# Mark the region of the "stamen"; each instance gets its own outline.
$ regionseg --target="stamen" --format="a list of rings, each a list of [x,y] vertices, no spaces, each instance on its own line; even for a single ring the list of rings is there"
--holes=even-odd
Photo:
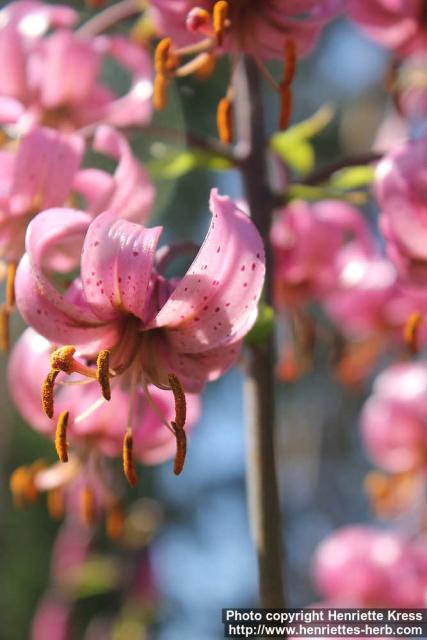
[[[80,514],[81,520],[84,524],[88,526],[94,523],[95,517],[95,498],[94,493],[90,486],[87,485],[81,489],[80,498]]]
[[[213,10],[213,26],[218,46],[222,46],[223,42],[224,34],[225,29],[228,23],[229,3],[224,0],[220,0],[215,3]]]
[[[43,383],[42,388],[42,407],[45,414],[51,419],[54,413],[54,387],[55,381],[60,371],[56,369],[52,369],[49,373]]]
[[[156,110],[161,111],[166,107],[167,101],[167,91],[169,84],[169,79],[163,75],[158,72],[155,77],[154,83],[153,96],[153,105]]]
[[[105,399],[104,397],[100,397],[94,402],[85,410],[78,415],[74,420],[74,424],[78,424],[91,415],[101,406],[105,403]]]
[[[0,351],[7,352],[10,346],[9,321],[10,314],[5,304],[0,307]]]
[[[73,356],[77,348],[71,345],[67,345],[52,352],[50,359],[51,368],[54,369],[60,370],[68,374],[72,374],[75,370],[74,363],[75,362]]]
[[[22,466],[14,470],[10,477],[10,488],[17,506],[22,506],[27,503],[35,503],[38,497],[39,493],[35,483],[35,474],[44,468],[45,468],[45,464],[42,460],[38,460],[28,467]]]
[[[59,520],[63,517],[65,510],[65,506],[64,493],[61,488],[55,488],[47,491],[47,508],[49,516],[54,520]]]
[[[106,528],[108,537],[113,540],[117,540],[121,535],[123,531],[124,521],[124,515],[122,505],[118,502],[114,502],[107,512],[106,524]]]
[[[171,75],[179,64],[179,60],[177,55],[171,51],[172,46],[172,42],[171,38],[164,38],[158,43],[155,53],[154,62],[156,73],[166,77]]]
[[[63,411],[59,416],[56,429],[55,438],[55,443],[56,451],[61,462],[68,462],[68,446],[66,438],[67,425],[69,416],[69,411]]]
[[[403,329],[403,333],[404,341],[412,355],[416,355],[419,351],[419,332],[421,323],[423,319],[422,315],[419,311],[415,311],[411,313],[406,322]]]
[[[290,87],[286,85],[281,84],[279,88],[280,98],[280,104],[279,127],[281,130],[285,130],[289,125],[292,109],[292,92]]]
[[[124,474],[130,486],[133,487],[137,484],[137,477],[135,468],[133,460],[133,437],[132,432],[128,429],[124,437],[123,444],[123,466]]]
[[[200,80],[205,80],[211,76],[215,68],[216,62],[216,56],[212,53],[206,52],[199,55],[199,64],[195,71],[196,77]]]
[[[6,305],[9,311],[15,306],[15,279],[17,266],[16,263],[10,262],[7,266],[6,292]]]
[[[218,102],[217,113],[217,125],[219,137],[221,141],[225,144],[231,144],[232,140],[232,104],[229,98],[225,97]]]
[[[284,54],[285,68],[283,80],[283,84],[289,86],[293,82],[296,70],[296,62],[297,62],[295,42],[289,38],[285,43]]]
[[[169,374],[168,377],[169,383],[174,396],[175,404],[175,427],[180,430],[184,427],[186,420],[186,399],[184,391],[181,383],[178,378],[175,374]]]
[[[174,461],[174,471],[175,475],[180,475],[184,467],[185,460],[187,447],[186,434],[183,428],[178,426],[175,422],[171,423],[175,433],[177,449]]]
[[[294,41],[289,39],[285,41],[284,52],[284,75],[283,80],[279,87],[280,99],[279,129],[286,129],[289,124],[292,110],[292,94],[291,85],[295,75],[297,58],[296,57],[296,49]]]
[[[101,350],[98,355],[96,365],[97,367],[96,372],[96,376],[102,390],[102,395],[108,402],[111,398],[110,377],[109,367],[110,355],[110,350]]]

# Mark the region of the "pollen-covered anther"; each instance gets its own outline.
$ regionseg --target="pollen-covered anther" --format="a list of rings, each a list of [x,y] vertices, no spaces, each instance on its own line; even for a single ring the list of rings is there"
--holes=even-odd
[[[279,88],[280,98],[280,108],[279,123],[279,127],[282,131],[288,127],[290,121],[292,109],[292,92],[291,88],[287,85],[281,84]]]
[[[123,531],[124,523],[124,514],[122,505],[118,501],[113,503],[110,507],[107,512],[106,523],[106,529],[108,537],[113,540],[117,540],[121,535]]]
[[[167,102],[167,91],[169,84],[169,79],[161,74],[156,74],[154,82],[153,97],[153,105],[156,110],[161,111],[165,109]]]
[[[165,77],[169,77],[179,65],[179,58],[172,51],[172,42],[171,38],[163,38],[158,44],[155,52],[154,63],[156,74],[159,74]]]
[[[41,396],[42,406],[44,413],[51,419],[54,413],[54,387],[55,381],[60,371],[56,369],[52,369],[48,374],[45,379],[42,385],[42,392]]]
[[[178,377],[174,374],[169,374],[168,377],[169,384],[174,396],[175,406],[175,424],[178,429],[183,429],[186,421],[186,399],[183,387]]]
[[[129,429],[124,436],[123,445],[123,468],[124,474],[130,486],[133,487],[137,484],[137,477],[133,459],[133,437],[132,433]]]
[[[101,387],[103,397],[108,401],[111,399],[110,378],[109,364],[110,356],[110,350],[103,350],[99,352],[97,357],[96,368],[96,377]]]
[[[232,133],[232,104],[231,100],[227,96],[218,102],[217,113],[217,124],[218,134],[221,141],[225,144],[231,144],[233,136]]]
[[[10,346],[10,342],[9,323],[10,313],[6,305],[4,304],[0,306],[0,351],[7,352]]]
[[[176,453],[174,461],[174,475],[180,475],[184,467],[186,456],[187,447],[187,443],[186,434],[183,428],[178,426],[175,422],[171,422],[171,424],[175,433],[176,441]]]
[[[222,46],[223,42],[224,34],[226,29],[229,25],[229,2],[224,0],[220,0],[215,3],[213,10],[213,25],[214,31],[218,46]]]
[[[71,345],[67,345],[52,352],[50,360],[51,369],[55,370],[59,370],[69,374],[73,373],[76,369],[75,366],[74,355],[77,348]]]
[[[80,516],[82,523],[88,526],[94,524],[96,511],[95,506],[95,496],[93,491],[90,486],[86,485],[81,489],[80,496]]]
[[[195,72],[195,76],[200,80],[204,80],[211,76],[215,68],[216,62],[216,58],[214,53],[208,52],[203,52],[199,57],[200,62]]]
[[[15,281],[17,265],[13,262],[7,264],[6,292],[6,307],[10,310],[14,309],[15,303]]]
[[[55,438],[55,447],[60,461],[64,463],[68,461],[68,446],[66,436],[67,438],[67,427],[69,415],[69,411],[62,411],[58,418],[56,429]]]
[[[63,516],[65,512],[65,498],[63,489],[59,487],[51,489],[47,492],[47,508],[49,516],[54,520],[60,520]]]
[[[419,334],[420,326],[423,320],[422,314],[418,310],[411,313],[406,322],[403,329],[403,335],[405,343],[409,349],[409,350],[412,355],[416,355],[419,351]]]
[[[295,43],[292,39],[287,39],[284,46],[284,69],[283,84],[289,86],[293,81],[295,76],[297,60]]]
[[[10,477],[10,488],[15,502],[19,507],[29,503],[35,503],[39,495],[38,489],[35,483],[35,476],[37,472],[45,468],[45,464],[43,460],[38,460],[29,466],[21,466],[14,470]]]

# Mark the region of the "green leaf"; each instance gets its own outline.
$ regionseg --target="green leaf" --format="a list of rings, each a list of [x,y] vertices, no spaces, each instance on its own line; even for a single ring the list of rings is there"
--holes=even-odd
[[[362,191],[353,191],[347,192],[329,187],[330,186],[315,186],[296,184],[292,184],[286,194],[288,200],[302,199],[308,201],[315,201],[325,199],[337,199],[344,200],[352,204],[357,205],[365,204],[368,198],[366,192]]]
[[[275,315],[273,308],[267,304],[260,302],[258,309],[258,315],[255,323],[250,332],[246,335],[245,342],[248,344],[257,344],[263,342],[272,331],[274,327]]]
[[[111,558],[97,556],[93,556],[71,576],[75,595],[78,597],[83,598],[105,593],[115,589],[119,585],[120,577],[117,566]]]
[[[347,190],[363,187],[370,185],[374,179],[375,171],[373,167],[368,165],[361,165],[353,167],[346,168],[336,172],[332,175],[330,182],[331,186],[338,189]]]
[[[289,128],[285,131],[276,133],[271,137],[270,142],[271,149],[281,157],[284,163],[301,175],[306,175],[313,169],[315,162],[315,155],[313,145],[308,141],[314,136],[319,133],[332,121],[334,114],[333,108],[327,105],[322,107],[309,118]]]
[[[152,178],[174,179],[178,178],[195,169],[200,168],[215,170],[225,170],[232,167],[232,163],[228,160],[222,157],[200,150],[188,150],[181,151],[167,151],[164,156],[153,160],[148,163],[148,168]]]

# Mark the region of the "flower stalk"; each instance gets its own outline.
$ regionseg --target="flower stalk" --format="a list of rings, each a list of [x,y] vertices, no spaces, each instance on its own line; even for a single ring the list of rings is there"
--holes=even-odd
[[[282,528],[275,458],[274,430],[275,426],[275,381],[274,377],[275,357],[275,338],[272,332],[262,343],[248,346],[246,366],[247,438],[248,438],[247,485],[250,522],[258,558],[260,598],[260,605],[265,608],[285,606],[285,599],[283,575]],[[238,146],[244,155],[240,168],[246,196],[252,218],[263,239],[266,250],[266,302],[271,303],[272,274],[269,236],[275,203],[275,197],[269,185],[266,148],[267,142],[264,121],[260,75],[255,63],[248,56],[243,56],[235,77],[235,102]]]

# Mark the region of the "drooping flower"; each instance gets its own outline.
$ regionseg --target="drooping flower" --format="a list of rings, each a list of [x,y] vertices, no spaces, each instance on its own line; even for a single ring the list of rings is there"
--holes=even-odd
[[[427,577],[425,563],[420,563],[420,554],[424,545],[414,543],[394,532],[367,526],[355,525],[345,527],[334,532],[319,544],[315,554],[313,570],[315,585],[323,598],[334,602],[335,606],[360,607],[413,607],[424,606]]]
[[[190,45],[196,37],[214,40],[217,36],[221,12],[226,12],[226,23],[222,24],[223,34],[220,42],[214,44],[221,50],[236,52],[242,51],[263,58],[282,58],[284,42],[289,38],[295,41],[299,56],[307,54],[314,46],[323,27],[338,11],[343,4],[338,0],[275,0],[268,2],[257,0],[241,0],[221,3],[214,0],[183,0],[179,2],[172,0],[151,0],[151,10],[160,33],[171,37],[178,46]],[[227,5],[226,9],[220,6],[215,11],[215,5]]]
[[[145,170],[133,155],[126,139],[108,125],[97,127],[93,143],[93,150],[119,160],[114,176],[103,170],[91,168],[81,168],[84,146],[83,140],[77,135],[60,133],[51,129],[37,127],[21,139],[17,150],[4,148],[0,153],[0,169],[2,176],[0,199],[0,257],[9,262],[17,262],[24,252],[24,240],[27,227],[31,219],[42,210],[72,203],[77,195],[84,198],[86,210],[93,216],[103,211],[113,210],[123,218],[143,221],[148,217],[154,198],[154,188]]]
[[[362,436],[368,453],[374,463],[384,470],[391,473],[403,473],[417,470],[426,471],[427,465],[427,367],[422,362],[393,365],[379,375],[375,382],[372,394],[365,404],[361,417]]]
[[[98,169],[80,167],[84,148],[83,140],[78,135],[61,133],[54,130],[40,127],[35,128],[20,140],[18,149],[5,149],[0,152],[0,168],[2,175],[2,183],[0,193],[0,259],[6,263],[5,275],[7,279],[6,302],[0,309],[1,317],[0,340],[3,349],[7,349],[7,319],[14,306],[14,276],[17,263],[24,252],[24,240],[27,227],[32,218],[43,209],[71,204],[78,198],[83,198],[88,213],[93,216],[102,211],[113,210],[122,217],[144,221],[150,212],[154,196],[154,188],[145,170],[133,155],[128,143],[123,136],[107,125],[96,128],[93,144],[94,150],[114,158],[118,163],[114,175]],[[72,245],[58,249],[50,258],[50,265],[59,271],[66,271],[79,260]]]
[[[350,246],[343,249],[339,254],[336,261],[337,279],[335,285],[324,298],[323,302],[328,314],[344,335],[354,339],[363,339],[376,337],[387,344],[390,340],[400,344],[404,338],[404,329],[411,315],[417,312],[427,313],[427,299],[415,289],[405,286],[399,280],[394,265],[385,257],[377,253],[368,253],[361,251],[359,247]],[[425,326],[420,324],[417,340],[425,344],[426,336]]]
[[[348,243],[354,244],[366,252],[372,252],[373,243],[368,226],[357,209],[345,203],[337,201],[322,201],[312,205],[302,201],[298,201],[279,211],[271,232],[271,242],[273,247],[275,288],[276,303],[280,306],[290,304],[299,304],[314,297],[320,299],[336,286],[339,272],[337,260],[340,252]]]
[[[90,38],[67,28],[77,20],[78,14],[68,7],[53,7],[40,2],[23,1],[8,4],[0,13],[0,52],[8,64],[0,73],[0,122],[17,125],[20,131],[28,129],[36,123],[66,130],[74,130],[89,125],[105,122],[117,126],[146,123],[151,115],[151,98],[152,92],[151,63],[147,52],[120,36]],[[111,56],[132,76],[131,87],[126,95],[119,97],[100,80],[101,67],[107,56]],[[47,33],[50,27],[59,27],[51,33]]]
[[[426,202],[427,178],[426,170],[427,158],[427,138],[423,137],[417,140],[405,143],[385,156],[377,166],[374,187],[381,212],[380,225],[387,242],[388,253],[401,275],[412,284],[419,285],[425,284],[427,276],[427,207]]]
[[[139,396],[139,387],[150,398],[148,384],[173,391],[176,409],[175,420],[168,425],[177,438],[178,453],[184,454],[184,436],[176,434],[185,423],[185,392],[199,392],[208,381],[217,378],[237,361],[244,336],[254,323],[265,271],[262,241],[252,221],[227,198],[218,196],[215,190],[211,194],[212,223],[204,243],[188,271],[180,281],[166,279],[155,270],[156,247],[162,228],[149,229],[117,217],[114,212],[103,213],[94,220],[81,211],[52,209],[38,215],[29,226],[26,239],[26,253],[18,267],[16,285],[18,307],[28,324],[58,347],[51,358],[52,372],[46,381],[47,405],[58,371],[77,373],[100,382],[104,398],[108,399],[120,382],[129,390],[129,404],[133,407]],[[84,236],[80,275],[61,294],[53,285],[46,270],[46,258],[55,247],[79,236]],[[133,418],[131,410],[128,427],[131,434]]]
[[[364,29],[368,35],[382,45],[393,49],[404,56],[416,50],[427,48],[427,19],[426,6],[424,0],[348,0],[348,10],[350,17]]]

